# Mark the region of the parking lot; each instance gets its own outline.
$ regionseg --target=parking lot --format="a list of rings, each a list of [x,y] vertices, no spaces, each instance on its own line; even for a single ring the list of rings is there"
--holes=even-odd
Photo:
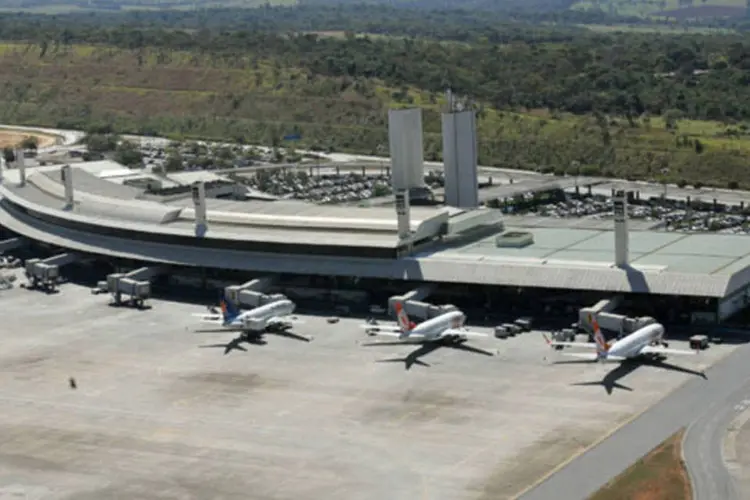
[[[694,375],[646,366],[631,371],[612,365],[553,364],[564,357],[548,349],[537,331],[501,341],[491,338],[466,344],[489,351],[492,355],[442,347],[421,357],[407,356],[416,346],[360,346],[371,341],[353,318],[328,325],[324,316],[307,318],[294,331],[314,338],[309,342],[268,334],[264,344],[246,344],[226,352],[233,333],[194,333],[201,326],[189,315],[206,311],[200,306],[155,300],[147,311],[107,307],[110,298],[67,283],[53,296],[17,288],[0,292],[3,326],[0,362],[0,492],[22,492],[28,498],[123,498],[156,499],[190,498],[317,499],[506,499]],[[713,346],[697,358],[669,360],[675,365],[699,371],[729,352],[731,345]],[[75,377],[77,390],[69,388],[69,377]],[[670,347],[685,348],[684,342],[672,342]]]

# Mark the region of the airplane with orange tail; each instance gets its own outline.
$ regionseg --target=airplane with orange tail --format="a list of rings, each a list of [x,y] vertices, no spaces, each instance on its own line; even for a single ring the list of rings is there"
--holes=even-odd
[[[614,342],[607,342],[596,320],[591,321],[594,331],[594,342],[564,342],[551,340],[545,336],[544,337],[550,347],[579,347],[595,349],[595,353],[571,353],[563,352],[564,355],[595,361],[622,361],[642,357],[658,357],[670,355],[695,355],[699,351],[692,351],[673,349],[668,348],[663,339],[665,331],[663,325],[656,323],[648,325]]]
[[[396,302],[395,307],[398,322],[398,326],[362,325],[362,327],[379,335],[394,337],[406,342],[453,341],[461,342],[473,337],[489,337],[484,333],[470,331],[464,327],[466,316],[462,311],[450,311],[418,324],[412,322],[406,313],[403,302]]]

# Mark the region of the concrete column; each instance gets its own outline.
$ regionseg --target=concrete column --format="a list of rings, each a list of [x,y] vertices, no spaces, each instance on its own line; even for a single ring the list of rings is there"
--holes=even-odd
[[[419,107],[409,109],[390,109],[388,115],[388,129],[392,179],[392,187],[394,191],[424,186],[423,138],[422,111]]]
[[[192,191],[195,215],[195,232],[196,236],[201,237],[207,232],[207,220],[205,200],[205,186],[204,182],[198,181],[193,184]]]
[[[445,199],[447,205],[462,208],[475,208],[479,205],[478,190],[476,120],[474,110],[469,110],[457,112],[451,111],[442,114],[442,130],[445,185]]]
[[[4,173],[6,169],[6,164],[4,156],[0,153],[0,183],[2,183],[4,177]]]
[[[61,168],[61,177],[64,188],[65,196],[65,209],[72,209],[74,205],[74,199],[73,176],[72,169],[70,165],[66,165]]]
[[[19,185],[21,186],[25,186],[26,180],[25,160],[23,150],[19,148],[15,150],[15,156],[16,160],[15,162],[17,166],[19,173],[19,180],[20,178]]]
[[[411,238],[410,223],[410,203],[408,190],[402,189],[395,192],[395,204],[397,213],[398,227],[398,236],[400,241],[407,241]]]
[[[615,264],[619,267],[626,267],[629,262],[629,240],[628,225],[627,196],[624,191],[617,191],[613,199],[615,231]]]

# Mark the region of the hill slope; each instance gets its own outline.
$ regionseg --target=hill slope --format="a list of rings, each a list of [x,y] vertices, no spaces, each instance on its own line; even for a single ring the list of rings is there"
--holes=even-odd
[[[584,174],[750,186],[748,127],[743,123],[750,118],[750,88],[747,84],[750,48],[738,37],[716,36],[670,37],[642,34],[559,33],[517,26],[511,31],[495,34],[508,40],[502,45],[482,39],[453,43],[407,38],[301,35],[286,35],[258,32],[224,32],[110,28],[65,24],[65,18],[33,18],[33,28],[18,17],[0,18],[0,34],[17,40],[0,45],[0,122],[84,129],[103,124],[123,132],[231,140],[280,146],[285,135],[300,134],[304,145],[314,148],[375,154],[387,152],[387,109],[392,106],[419,106],[424,109],[425,157],[434,160],[441,158],[440,113],[445,86],[472,97],[478,109],[480,163],[561,173],[580,170]],[[39,42],[23,41],[32,32]]]
[[[721,17],[742,18],[746,17],[746,0],[583,0],[574,3],[571,9],[584,10],[600,10],[612,15],[646,17],[662,17],[677,20],[700,19]]]

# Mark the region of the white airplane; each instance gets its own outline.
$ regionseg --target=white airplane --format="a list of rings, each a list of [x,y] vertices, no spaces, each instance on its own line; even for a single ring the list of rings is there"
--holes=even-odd
[[[595,343],[585,342],[565,342],[553,341],[544,336],[548,344],[553,347],[582,347],[595,349],[595,353],[569,353],[563,352],[564,355],[595,361],[622,361],[642,357],[655,357],[669,355],[694,355],[698,352],[666,348],[663,338],[665,329],[660,323],[648,325],[614,342],[607,342],[599,327],[598,323],[594,318],[593,323]]]
[[[273,328],[284,328],[303,322],[292,315],[296,307],[292,301],[286,299],[267,304],[250,310],[240,312],[231,302],[224,300],[220,301],[221,314],[199,315],[204,323],[218,324],[224,329],[249,333],[261,333]]]
[[[362,328],[372,331],[378,335],[396,337],[405,343],[416,342],[447,341],[464,341],[472,337],[488,337],[486,333],[473,332],[463,327],[466,317],[462,311],[451,311],[417,324],[410,320],[401,302],[396,302],[395,307],[397,316],[398,326],[362,325]]]

